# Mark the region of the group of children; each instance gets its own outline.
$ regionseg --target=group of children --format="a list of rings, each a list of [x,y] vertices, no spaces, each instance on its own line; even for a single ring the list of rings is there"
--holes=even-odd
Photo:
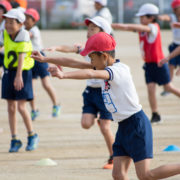
[[[33,130],[32,123],[30,115],[25,106],[26,100],[33,100],[32,83],[32,68],[34,64],[33,58],[40,63],[50,63],[63,66],[82,69],[71,72],[64,72],[56,66],[50,67],[48,69],[52,76],[58,77],[60,79],[87,79],[87,86],[83,94],[83,98],[84,102],[81,123],[82,127],[87,129],[91,127],[96,120],[105,139],[109,151],[110,157],[107,164],[102,168],[113,169],[113,177],[115,180],[128,179],[128,170],[133,159],[137,175],[140,180],[153,180],[166,178],[180,173],[180,164],[166,165],[150,170],[150,162],[153,157],[153,145],[152,128],[149,120],[143,111],[132,79],[130,71],[128,66],[115,59],[115,51],[116,43],[111,34],[112,32],[110,25],[101,17],[96,17],[84,20],[88,28],[87,35],[88,39],[84,48],[78,45],[74,46],[63,45],[46,49],[47,50],[54,50],[64,52],[72,52],[79,53],[83,56],[85,56],[86,62],[78,61],[71,58],[66,58],[60,57],[58,58],[46,57],[42,55],[40,43],[32,47],[30,40],[38,34],[37,29],[32,29],[39,17],[34,10],[26,10],[26,21],[25,26],[28,31],[21,27],[25,21],[25,15],[19,10],[13,9],[4,14],[5,22],[5,30],[2,31],[1,41],[1,45],[4,45],[4,74],[2,80],[2,98],[6,99],[8,104],[8,115],[12,138],[11,145],[9,152],[17,152],[22,145],[21,141],[16,138],[17,133],[16,124],[16,106],[17,106],[26,126],[28,134],[28,141],[26,149],[28,151],[34,150],[37,146],[39,140],[38,136]],[[162,121],[158,112],[157,103],[155,92],[156,88],[156,84],[163,85],[166,90],[180,97],[180,91],[172,85],[168,66],[166,62],[178,53],[174,52],[166,59],[162,51],[160,28],[156,21],[159,11],[155,5],[151,4],[144,4],[136,15],[140,18],[141,25],[133,24],[112,24],[112,28],[138,32],[139,34],[140,45],[143,58],[145,62],[144,67],[149,100],[152,113],[151,123],[156,123]],[[110,123],[112,119],[118,123],[118,129],[116,134],[115,143],[110,127]],[[30,56],[32,49],[36,50]],[[28,94],[25,93],[28,88]],[[176,3],[180,1],[174,0]]]

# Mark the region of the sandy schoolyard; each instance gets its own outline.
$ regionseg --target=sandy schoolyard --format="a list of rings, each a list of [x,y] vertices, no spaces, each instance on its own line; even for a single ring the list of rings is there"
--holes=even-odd
[[[21,118],[18,113],[18,126],[19,136],[24,144],[19,153],[8,153],[10,142],[10,136],[7,113],[7,106],[5,100],[0,100],[0,126],[3,130],[0,134],[0,180],[112,180],[111,170],[103,170],[102,167],[105,163],[108,157],[106,146],[97,124],[94,125],[91,129],[87,130],[82,129],[80,124],[82,100],[82,93],[87,83],[83,80],[59,80],[55,78],[51,78],[52,83],[55,88],[62,107],[61,115],[57,118],[51,118],[52,105],[48,96],[42,87],[39,79],[35,82],[36,102],[41,115],[33,123],[34,127],[40,138],[39,148],[33,152],[26,152],[25,148],[27,140],[25,128]],[[161,114],[164,121],[161,125],[157,125],[153,126],[154,138],[154,159],[152,162],[152,168],[167,163],[180,163],[180,152],[163,152],[163,149],[170,145],[176,145],[180,147],[180,99],[172,95],[165,97],[161,97],[160,94],[162,87],[157,87],[157,93],[159,108]],[[138,37],[136,33],[116,31],[114,33],[117,44],[117,50],[116,57],[130,66],[139,97],[144,110],[150,118],[151,114],[147,96],[146,86],[144,82],[144,76],[142,68],[143,62],[141,59],[138,41]],[[42,36],[45,47],[61,44],[67,44],[84,43],[86,39],[86,30],[75,31],[67,30],[57,31],[42,31]],[[163,48],[166,55],[168,54],[167,47],[171,40],[171,31],[162,31]],[[49,158],[57,162],[57,166],[37,166],[36,164],[40,159]],[[133,163],[129,172],[130,180],[137,180]],[[180,77],[175,77],[173,82],[180,89]],[[83,60],[83,58],[75,54],[66,54],[65,56],[72,57]],[[48,56],[64,56],[62,53],[47,53]],[[114,135],[116,132],[117,124],[112,121],[112,128]],[[180,180],[180,175],[169,179],[176,180]],[[70,69],[64,68],[64,72]]]

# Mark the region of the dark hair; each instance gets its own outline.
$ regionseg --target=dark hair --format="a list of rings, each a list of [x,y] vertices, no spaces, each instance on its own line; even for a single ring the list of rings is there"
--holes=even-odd
[[[8,12],[7,11],[6,8],[2,5],[0,3],[0,7],[4,12],[4,14]]]
[[[158,15],[147,14],[146,17],[149,18],[154,18],[153,21],[153,23],[156,23],[158,19]]]
[[[23,24],[17,19],[15,19],[18,24]]]
[[[98,26],[96,27],[99,27],[100,31],[100,32],[104,32],[104,30],[100,27]]]
[[[108,54],[113,58],[115,58],[115,50],[111,50],[113,51],[100,51],[94,52],[96,55],[101,56],[103,54],[101,53],[105,53],[104,52]]]

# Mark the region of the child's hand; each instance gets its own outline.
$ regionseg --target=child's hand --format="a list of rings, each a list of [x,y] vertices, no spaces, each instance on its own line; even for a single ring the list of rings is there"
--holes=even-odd
[[[56,51],[56,46],[52,46],[54,47],[44,48],[43,51],[48,51],[52,52]]]
[[[78,27],[79,25],[79,23],[77,22],[71,22],[71,26],[74,27]]]
[[[24,85],[23,81],[22,76],[16,76],[14,80],[14,84],[15,90],[20,91],[24,86]]]
[[[79,43],[77,43],[73,45],[75,46],[73,47],[79,47],[81,49],[85,48],[84,47],[84,45]]]
[[[31,55],[32,58],[40,62],[44,62],[45,57],[41,55],[42,54],[38,51],[33,51]]]
[[[171,27],[178,28],[180,28],[180,23],[179,22],[175,22],[171,24]]]
[[[168,62],[170,60],[167,58],[162,59],[158,64],[158,67],[162,67],[163,65],[164,64]]]
[[[64,75],[64,74],[60,69],[59,67],[55,66],[50,66],[48,69],[48,70],[53,77],[58,77],[59,79],[63,79]]]

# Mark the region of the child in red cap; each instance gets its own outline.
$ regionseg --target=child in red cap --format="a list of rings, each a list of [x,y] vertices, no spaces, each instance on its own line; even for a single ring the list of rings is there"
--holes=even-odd
[[[57,102],[56,92],[55,91],[50,82],[49,77],[49,72],[47,71],[48,65],[48,63],[42,63],[35,61],[35,64],[32,70],[33,79],[37,79],[39,77],[41,78],[42,84],[48,95],[49,95],[52,102],[53,103],[52,114],[53,117],[57,117],[59,115],[60,111],[60,107]],[[43,47],[39,28],[35,25],[39,20],[40,18],[39,14],[36,9],[30,8],[25,11],[26,19],[25,23],[25,27],[29,32],[33,47],[33,50],[41,51],[41,54],[45,55],[44,54],[42,51]],[[34,99],[30,102],[32,110],[31,113],[31,119],[34,120],[39,114],[39,112],[36,107]]]
[[[103,99],[107,109],[112,113],[114,121],[118,123],[118,128],[113,146],[113,159],[114,163],[113,172],[113,176],[114,180],[128,180],[128,172],[130,165],[133,159],[138,179],[143,180],[154,180],[163,179],[175,175],[180,174],[180,164],[166,165],[150,170],[150,163],[153,156],[152,128],[149,120],[143,111],[141,104],[139,104],[138,96],[133,82],[129,67],[121,62],[117,59],[115,59],[115,49],[116,43],[112,36],[103,32],[100,32],[90,37],[87,42],[85,48],[80,54],[84,56],[88,55],[91,59],[91,64],[84,64],[84,68],[92,68],[70,72],[62,72],[56,67],[50,67],[49,70],[52,76],[58,77],[60,79],[89,79],[93,78],[102,79],[101,88]],[[55,63],[54,59],[43,58],[39,57],[38,53],[34,52],[32,57],[36,59],[47,60]],[[63,58],[60,58],[55,62],[61,65],[67,65]],[[76,63],[80,65],[80,61]]]

